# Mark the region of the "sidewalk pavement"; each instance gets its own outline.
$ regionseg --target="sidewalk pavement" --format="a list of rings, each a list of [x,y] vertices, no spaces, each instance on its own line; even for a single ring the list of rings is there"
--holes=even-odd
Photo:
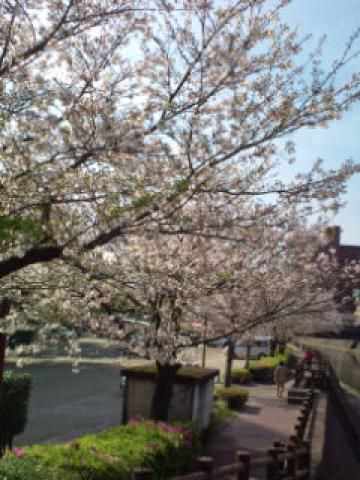
[[[228,423],[213,434],[204,451],[204,455],[213,457],[215,466],[225,465],[235,461],[236,450],[248,451],[253,458],[266,455],[268,449],[272,447],[274,441],[288,442],[289,436],[294,433],[293,429],[299,412],[299,405],[288,405],[287,400],[287,389],[293,382],[288,382],[286,390],[282,399],[276,398],[276,385],[257,385],[246,387],[249,391],[249,401],[242,411],[236,413],[236,417],[232,418]]]

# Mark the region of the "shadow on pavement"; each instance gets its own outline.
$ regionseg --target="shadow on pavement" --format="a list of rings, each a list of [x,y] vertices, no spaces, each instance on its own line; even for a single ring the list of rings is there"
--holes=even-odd
[[[261,410],[261,407],[252,405],[246,405],[242,408],[241,412],[249,414],[259,414]]]

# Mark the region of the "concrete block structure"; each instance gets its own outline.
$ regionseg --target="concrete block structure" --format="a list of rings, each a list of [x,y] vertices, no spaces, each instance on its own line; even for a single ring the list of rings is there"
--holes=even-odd
[[[209,427],[213,396],[214,380],[219,375],[219,371],[214,369],[208,369],[197,367],[180,368],[177,374],[169,410],[169,421],[193,421],[201,430],[205,430]],[[139,416],[146,419],[151,418],[152,401],[155,388],[156,373],[155,366],[146,365],[126,368],[121,371],[121,375],[125,378],[125,386],[123,408],[123,423],[127,423],[130,419]]]

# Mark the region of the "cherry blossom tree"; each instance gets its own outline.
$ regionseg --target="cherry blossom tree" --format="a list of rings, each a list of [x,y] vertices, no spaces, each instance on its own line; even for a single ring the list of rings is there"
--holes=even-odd
[[[100,250],[95,250],[81,260],[68,257],[66,275],[63,262],[54,263],[51,269],[33,265],[33,272],[19,273],[8,293],[14,303],[21,305],[21,313],[34,323],[43,324],[48,319],[51,306],[59,305],[69,326],[88,329],[100,337],[119,339],[122,335],[117,320],[130,315],[141,320],[143,335],[130,343],[130,349],[141,356],[153,359],[157,367],[157,381],[153,404],[154,418],[166,419],[176,373],[189,347],[206,343],[221,336],[227,336],[235,340],[249,334],[270,334],[275,326],[277,331],[286,336],[334,327],[336,315],[334,297],[339,271],[335,260],[324,253],[320,253],[322,224],[308,227],[296,215],[296,211],[292,209],[275,222],[274,226],[240,228],[234,223],[225,227],[221,216],[216,219],[221,225],[221,238],[177,233],[163,233],[151,231],[142,237],[138,235],[127,237],[126,242],[113,242]],[[197,224],[204,215],[212,214],[212,205],[187,204],[187,216],[197,218]],[[21,282],[24,291],[19,296],[17,286]],[[77,346],[71,345],[77,363]],[[246,212],[250,211],[252,202],[248,201]],[[40,268],[44,280],[39,284]]]
[[[318,52],[311,53],[309,62],[301,64],[299,55],[306,44],[280,17],[287,1],[246,0],[225,2],[223,8],[202,0],[165,1],[153,0],[145,10],[141,2],[121,0],[83,2],[79,0],[32,2],[4,2],[1,8],[1,52],[0,56],[1,106],[1,237],[0,278],[34,263],[50,261],[68,252],[80,255],[112,240],[161,223],[165,231],[175,214],[181,215],[182,207],[194,196],[210,194],[226,203],[241,201],[244,196],[272,194],[267,213],[278,208],[276,196],[295,202],[319,198],[335,200],[348,176],[358,168],[349,161],[337,170],[326,172],[318,163],[310,172],[287,184],[273,179],[270,175],[280,152],[276,141],[303,127],[323,126],[335,119],[358,98],[360,77],[356,72],[342,84],[336,80],[339,72],[357,57],[356,36],[351,37],[343,55],[328,72],[321,71]],[[293,158],[293,144],[287,143],[287,159]]]
[[[318,255],[320,243],[319,230],[313,225],[310,230],[296,223],[292,215],[292,220],[282,227],[240,228],[222,229],[222,234],[227,240],[187,234],[148,234],[146,238],[130,237],[125,245],[118,242],[107,246],[100,262],[98,256],[88,257],[81,267],[95,279],[96,293],[92,300],[103,305],[114,305],[113,297],[126,299],[123,309],[118,308],[117,313],[134,313],[147,322],[143,337],[135,339],[130,347],[138,354],[155,360],[157,367],[157,381],[153,404],[153,416],[158,419],[166,419],[176,373],[181,364],[183,351],[192,346],[208,342],[220,336],[227,336],[237,339],[250,332],[269,332],[275,325],[280,330],[295,333],[307,327],[309,332],[314,330],[314,325],[320,321],[325,325],[331,323],[335,306],[333,299],[337,268],[332,259],[325,255]],[[107,324],[107,332],[117,335],[116,326],[112,331]],[[194,209],[194,214],[200,210],[198,204]],[[104,325],[99,322],[98,329]]]
[[[340,117],[359,97],[360,76],[356,70],[341,83],[339,76],[358,56],[358,34],[351,36],[343,52],[328,71],[321,69],[321,50],[310,52],[308,61],[302,60],[306,42],[281,17],[288,0],[229,0],[218,6],[216,2],[200,0],[154,0],[147,3],[123,0],[20,1],[1,4],[0,55],[0,166],[2,174],[0,189],[0,267],[1,289],[21,295],[21,278],[44,273],[37,265],[49,261],[49,269],[56,271],[61,261],[64,269],[77,258],[81,272],[111,241],[124,248],[129,244],[156,238],[187,238],[220,239],[229,243],[237,239],[238,229],[254,226],[271,228],[281,224],[291,206],[308,211],[317,199],[323,209],[337,209],[348,178],[360,168],[350,161],[329,172],[318,161],[312,169],[287,182],[278,180],[276,173],[281,157],[291,162],[296,154],[289,135],[302,128],[324,126]],[[211,203],[212,215],[188,214],[189,205]]]

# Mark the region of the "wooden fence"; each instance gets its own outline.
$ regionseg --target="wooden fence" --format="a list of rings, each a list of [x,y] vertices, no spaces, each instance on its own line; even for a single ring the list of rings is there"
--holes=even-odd
[[[266,456],[259,458],[252,459],[250,454],[245,451],[241,451],[237,452],[234,463],[218,467],[214,467],[214,462],[212,457],[199,457],[197,460],[197,471],[189,474],[173,478],[172,480],[212,480],[216,478],[232,477],[238,480],[249,480],[253,469],[264,469],[265,477],[268,480],[308,480],[310,477],[310,468],[311,462],[310,445],[309,441],[305,441],[304,437],[314,405],[315,395],[313,388],[305,398],[300,409],[300,414],[294,427],[294,434],[290,436],[288,445],[278,442],[274,442],[273,447],[269,449]],[[147,468],[139,468],[134,471],[134,480],[152,480],[153,476],[152,470]]]

